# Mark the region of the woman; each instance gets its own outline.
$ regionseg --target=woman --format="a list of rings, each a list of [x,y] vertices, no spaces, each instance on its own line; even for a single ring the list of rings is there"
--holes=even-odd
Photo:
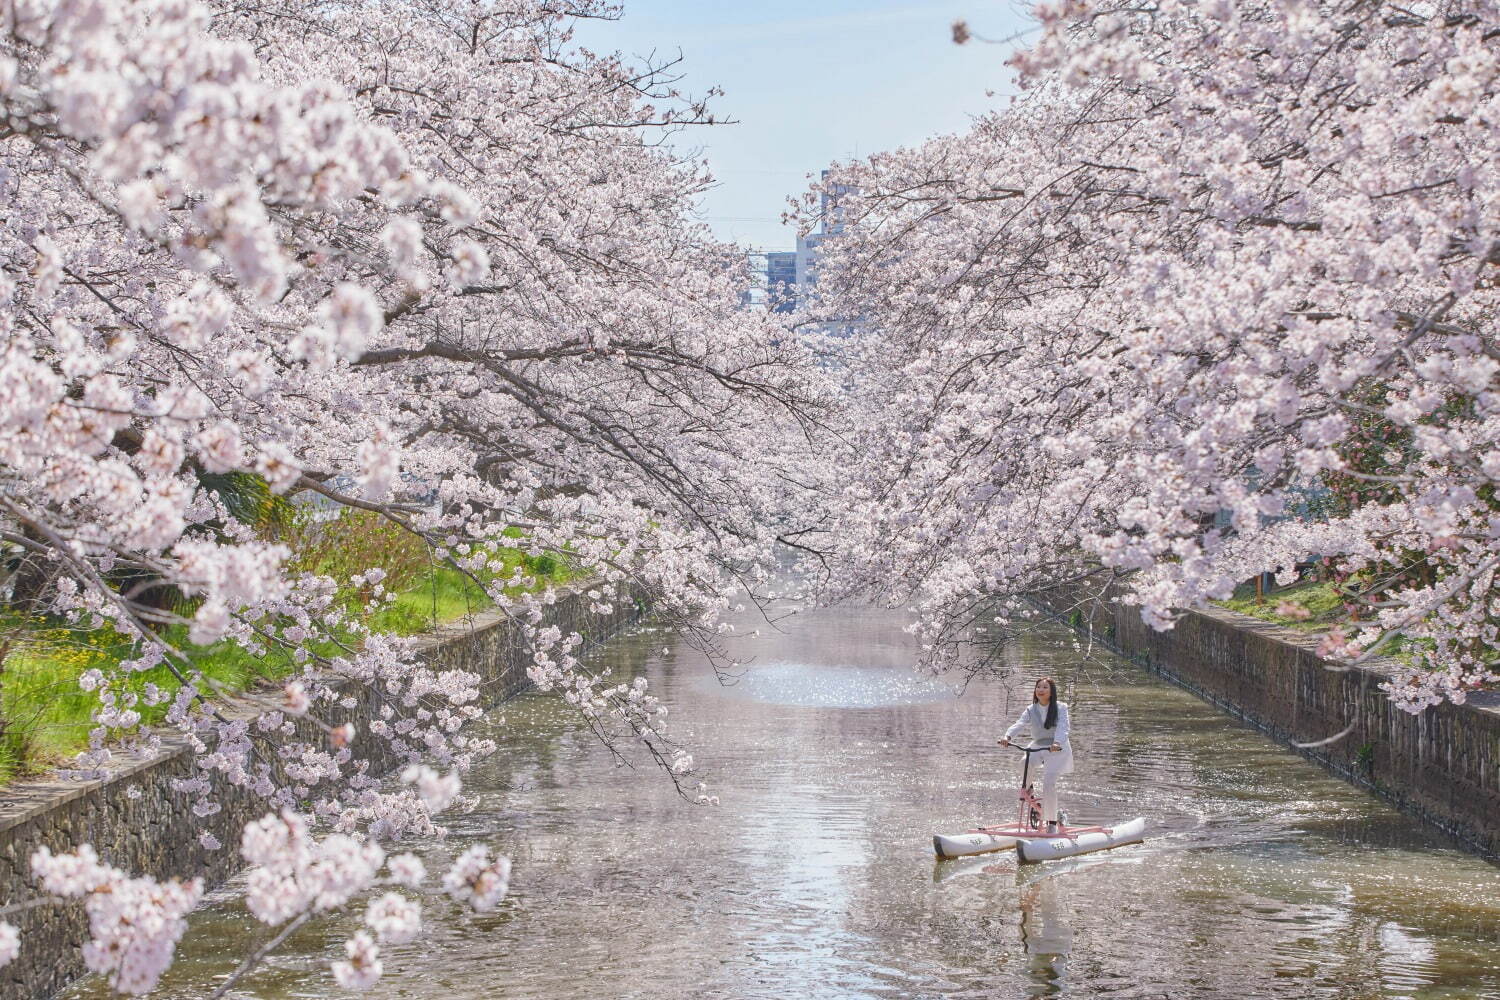
[[[1056,833],[1058,825],[1058,804],[1057,783],[1060,776],[1072,772],[1073,757],[1069,741],[1070,725],[1068,706],[1058,700],[1055,682],[1049,676],[1036,682],[1032,702],[997,742],[1003,746],[1010,746],[1013,738],[1024,728],[1030,728],[1032,748],[1047,747],[1051,752],[1037,755],[1033,762],[1042,765],[1043,817],[1049,834]]]

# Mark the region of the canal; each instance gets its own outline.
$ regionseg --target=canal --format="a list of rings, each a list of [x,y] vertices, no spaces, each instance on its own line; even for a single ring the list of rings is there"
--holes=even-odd
[[[1097,649],[1081,653],[1070,632],[1042,627],[1004,647],[1005,677],[975,679],[962,694],[909,672],[912,643],[889,612],[840,609],[804,612],[736,648],[756,660],[735,683],[721,684],[699,655],[649,625],[608,645],[601,655],[619,673],[647,675],[721,804],[691,806],[644,760],[623,766],[555,699],[528,694],[494,713],[501,749],[467,784],[481,799],[473,813],[451,818],[449,840],[423,847],[431,871],[476,840],[492,844],[515,861],[511,896],[495,915],[474,916],[439,895],[423,900],[428,933],[409,946],[387,948],[376,997],[510,998],[1205,997],[1500,999],[1500,871],[1190,696]],[[1012,854],[935,863],[930,835],[1008,818],[1018,756],[993,746],[1039,675],[1054,674],[1072,706],[1076,771],[1062,788],[1072,822],[1148,817],[1147,843],[1058,863],[1018,867]],[[197,916],[160,995],[197,998],[264,934],[229,887]],[[309,925],[237,994],[263,998],[343,996],[326,969],[357,920],[349,915]],[[69,995],[103,996],[102,986],[89,981]]]

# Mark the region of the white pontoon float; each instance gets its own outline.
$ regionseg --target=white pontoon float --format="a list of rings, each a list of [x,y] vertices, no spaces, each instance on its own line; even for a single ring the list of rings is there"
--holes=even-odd
[[[1064,858],[1139,842],[1144,839],[1145,819],[1137,818],[1110,826],[1068,826],[1062,822],[1050,833],[1041,822],[1041,808],[1028,780],[1031,753],[1046,751],[1046,747],[1018,748],[1027,756],[1019,794],[1020,812],[1017,822],[997,826],[981,827],[956,834],[938,834],[933,837],[934,850],[940,860],[990,853],[1014,848],[1021,863]]]

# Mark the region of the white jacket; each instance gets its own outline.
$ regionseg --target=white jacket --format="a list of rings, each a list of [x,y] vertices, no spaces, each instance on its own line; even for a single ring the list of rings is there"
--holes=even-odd
[[[1044,765],[1051,767],[1061,766],[1061,773],[1072,773],[1072,749],[1069,741],[1070,729],[1070,716],[1067,703],[1058,701],[1055,727],[1049,730],[1045,728],[1047,708],[1035,702],[1029,704],[1017,719],[1005,732],[1005,739],[1012,740],[1024,729],[1029,729],[1031,736],[1031,747],[1046,747],[1055,743],[1063,747],[1059,754],[1045,754],[1041,756],[1061,758],[1056,763]]]

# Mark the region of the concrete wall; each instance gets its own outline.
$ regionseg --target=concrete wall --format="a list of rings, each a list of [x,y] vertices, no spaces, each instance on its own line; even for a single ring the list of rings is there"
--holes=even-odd
[[[1388,660],[1351,670],[1332,670],[1314,651],[1319,638],[1218,608],[1184,613],[1171,631],[1157,632],[1142,622],[1137,609],[1112,601],[1054,593],[1041,602],[1073,625],[1158,674],[1194,692],[1286,744],[1322,741],[1353,725],[1352,732],[1327,746],[1295,749],[1353,783],[1373,791],[1406,812],[1427,821],[1483,855],[1500,857],[1500,695],[1488,692],[1472,695],[1463,707],[1444,703],[1415,716],[1394,706],[1377,685],[1400,665]]]
[[[0,907],[35,896],[30,879],[30,855],[42,845],[60,853],[88,841],[105,861],[130,872],[155,876],[202,876],[210,886],[225,879],[241,866],[237,848],[242,825],[266,813],[265,801],[234,788],[220,794],[221,812],[200,818],[188,808],[187,797],[172,790],[171,780],[192,776],[192,755],[183,738],[168,737],[162,750],[148,757],[118,760],[101,781],[43,780],[13,784],[0,790]],[[84,971],[79,952],[88,927],[79,906],[39,907],[1,918],[20,928],[22,944],[19,959],[0,970],[0,1000],[30,1000],[50,995]],[[519,632],[494,613],[443,628],[420,640],[421,653],[432,665],[469,670],[483,678],[483,699],[490,704],[515,695],[530,685],[525,672],[529,661]],[[548,609],[547,621],[567,632],[579,630],[593,645],[640,618],[643,609],[635,602],[620,602],[610,617],[589,614],[587,598],[569,593]],[[226,846],[210,852],[199,844],[199,835],[206,830]],[[370,719],[367,705],[359,705],[340,721]],[[388,769],[395,761],[376,756],[374,770]]]

